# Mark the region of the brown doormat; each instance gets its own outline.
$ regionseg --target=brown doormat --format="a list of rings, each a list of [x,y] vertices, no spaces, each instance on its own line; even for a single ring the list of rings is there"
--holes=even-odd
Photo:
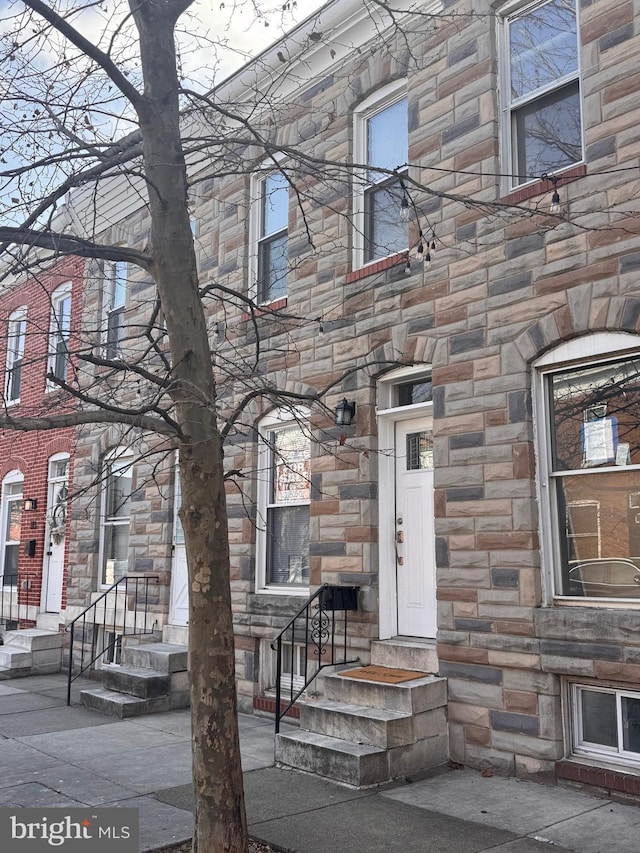
[[[347,670],[339,672],[340,676],[391,684],[395,684],[426,677],[429,673],[388,667],[382,666],[370,665],[351,670]]]

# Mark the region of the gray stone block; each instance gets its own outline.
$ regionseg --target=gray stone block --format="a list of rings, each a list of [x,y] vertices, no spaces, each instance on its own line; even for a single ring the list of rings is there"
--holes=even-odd
[[[186,647],[159,643],[151,643],[126,647],[123,652],[123,663],[130,666],[156,670],[157,672],[170,673],[187,670],[188,651]]]
[[[325,680],[326,695],[329,699],[378,708],[414,713],[446,705],[446,680],[435,676],[429,676],[400,684],[386,684],[338,675],[330,675]]]
[[[376,665],[394,667],[417,671],[422,671],[426,673],[438,673],[439,666],[435,641],[420,642],[408,640],[396,640],[384,641],[373,641],[371,645],[371,663]]]
[[[276,737],[275,758],[277,763],[302,770],[356,787],[362,787],[377,784],[388,779],[388,765],[387,752],[374,746],[353,744],[339,739],[309,732],[300,731],[286,734],[280,734]]]
[[[103,685],[105,689],[127,694],[143,699],[165,695],[171,691],[170,675],[151,669],[144,669],[125,666],[105,667],[103,671]]]
[[[51,631],[33,628],[9,631],[4,634],[4,645],[17,647],[31,652],[52,649],[61,649],[63,642],[63,635],[56,631]]]
[[[361,744],[367,744],[385,749],[413,743],[415,738],[413,718],[411,714],[383,709],[373,708],[330,700],[319,700],[306,703],[300,707],[300,725],[302,729]]]

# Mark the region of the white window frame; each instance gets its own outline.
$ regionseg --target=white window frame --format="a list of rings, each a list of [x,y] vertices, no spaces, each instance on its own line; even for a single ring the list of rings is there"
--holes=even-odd
[[[51,294],[51,310],[49,340],[49,350],[47,370],[61,380],[66,382],[69,363],[69,344],[71,328],[72,296],[72,283],[70,281],[64,283]],[[58,345],[62,342],[66,343],[67,355],[66,355],[64,376],[58,376],[55,370]],[[59,308],[68,299],[69,301],[68,329],[65,322],[60,326]],[[53,391],[61,387],[48,379],[46,391]]]
[[[127,517],[107,516],[107,502],[109,485],[112,475],[112,465],[122,463],[122,468],[133,470],[134,457],[130,448],[118,447],[109,452],[104,458],[102,469],[102,478],[100,498],[100,525],[99,548],[98,583],[100,588],[107,588],[120,578],[115,577],[110,582],[105,579],[107,574],[106,557],[106,531],[115,527],[127,527],[130,537],[131,512]],[[130,496],[133,492],[133,477],[132,480],[132,489]],[[124,574],[128,574],[129,568]]]
[[[6,531],[8,520],[9,504],[18,501],[22,506],[24,491],[24,475],[19,469],[13,469],[5,475],[1,482],[0,505],[0,577],[4,577],[7,573],[5,563],[5,549],[8,544],[18,546],[18,563],[19,561],[21,539],[16,541],[7,539],[6,535]],[[12,491],[10,495],[8,492],[10,488],[20,484],[20,491]]]
[[[622,703],[622,699],[626,697],[640,701],[640,692],[620,688],[580,683],[569,684],[571,707],[571,749],[573,754],[580,757],[587,757],[605,762],[638,767],[640,763],[640,753],[624,750]],[[617,748],[591,742],[585,740],[583,723],[581,695],[583,691],[602,693],[615,696],[616,702]]]
[[[564,343],[554,348],[533,363],[534,376],[532,401],[537,475],[536,487],[540,517],[543,598],[547,604],[601,608],[640,609],[640,600],[562,595],[559,591],[559,575],[561,568],[560,546],[551,471],[551,448],[550,409],[547,397],[547,376],[559,370],[586,365],[591,361],[614,361],[640,352],[640,336],[621,332],[602,332],[587,335]],[[640,465],[628,465],[625,470],[640,470]],[[604,472],[608,469],[598,469]]]
[[[285,229],[269,234],[264,234],[263,219],[263,202],[266,181],[272,176],[279,173],[277,165],[281,165],[284,159],[282,155],[276,155],[250,176],[250,188],[249,243],[251,248],[248,261],[249,297],[258,304],[265,305],[283,298],[288,298],[289,285],[287,276],[286,293],[273,299],[261,299],[260,288],[260,260],[261,248],[265,241],[272,241],[277,234],[283,235]],[[289,227],[289,221],[287,221],[286,235],[288,240],[290,234]]]
[[[127,299],[128,265],[122,261],[115,262],[105,262],[103,267],[102,314],[102,352],[104,357],[110,359],[117,359],[122,352],[122,340],[125,327],[124,321]],[[115,327],[118,331],[115,341],[111,339],[114,318],[118,322]],[[119,287],[118,282],[123,282],[123,286]]]
[[[27,307],[21,306],[12,312],[8,318],[7,349],[5,384],[5,405],[14,405],[20,402],[20,393],[23,379],[22,372],[24,365],[24,356],[26,333]],[[18,395],[12,395],[14,370],[19,362],[20,377],[18,383]]]
[[[498,19],[500,53],[499,70],[500,76],[499,89],[501,114],[500,129],[500,136],[503,155],[503,172],[508,174],[503,179],[502,189],[505,193],[540,179],[541,175],[527,177],[519,174],[515,122],[514,118],[518,110],[543,98],[577,81],[580,107],[581,128],[580,141],[582,153],[580,159],[557,168],[552,173],[557,175],[584,162],[584,112],[582,94],[581,52],[579,14],[579,4],[575,0],[576,16],[577,69],[532,92],[513,101],[511,97],[511,64],[509,30],[510,22],[538,7],[544,5],[550,0],[537,0],[531,2],[515,1],[501,7]]]
[[[379,89],[357,106],[354,112],[353,122],[354,142],[354,159],[356,163],[367,164],[368,155],[367,146],[367,123],[374,116],[407,97],[407,80],[401,79],[392,82]],[[365,198],[366,192],[373,184],[368,181],[366,169],[353,176],[353,256],[352,261],[353,269],[359,269],[378,262],[383,258],[366,260],[366,230]],[[408,174],[408,168],[401,172],[401,177]],[[408,144],[408,126],[407,128],[407,146]]]
[[[309,585],[297,585],[267,583],[268,535],[268,508],[272,505],[270,499],[273,471],[273,451],[267,437],[269,433],[296,425],[308,423],[309,412],[306,408],[292,410],[278,410],[264,417],[258,425],[258,473],[256,551],[256,592],[266,593],[307,596],[309,592]],[[310,506],[310,500],[298,503],[278,504],[280,506]]]

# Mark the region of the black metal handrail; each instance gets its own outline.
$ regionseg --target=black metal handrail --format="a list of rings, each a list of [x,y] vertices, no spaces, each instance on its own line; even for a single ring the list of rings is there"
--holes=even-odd
[[[19,624],[19,613],[18,578],[18,574],[5,574],[0,577],[0,626],[7,627]]]
[[[31,590],[35,588],[38,577],[36,573],[19,571],[0,575],[0,627],[3,631],[19,629],[21,623],[26,622],[33,624],[37,610],[37,605],[31,598],[32,594]],[[40,595],[39,590],[37,594],[38,600]]]
[[[360,658],[347,659],[347,644],[348,610],[357,610],[357,587],[338,587],[325,584],[314,593],[282,629],[270,644],[276,655],[276,688],[275,733],[279,732],[280,722],[301,695],[325,667],[354,663]],[[304,645],[303,686],[296,688],[294,670],[295,642]],[[283,700],[282,693],[282,672],[283,642],[290,643],[291,655],[288,689]],[[339,649],[336,644],[336,612],[344,613],[342,638]],[[310,654],[316,658],[315,666],[310,666]]]
[[[106,653],[120,647],[122,636],[140,635],[153,633],[155,622],[149,628],[148,621],[149,585],[151,580],[156,582],[160,579],[156,576],[133,577],[124,576],[109,587],[66,626],[66,632],[70,633],[67,693],[67,705],[71,705],[71,684],[84,672]],[[78,671],[74,673],[74,644],[76,636],[76,627],[81,628],[82,636]],[[109,642],[97,643],[96,626],[101,627],[103,640],[110,634],[114,637]],[[126,617],[128,612],[133,612],[133,624],[128,627]],[[89,622],[91,635],[88,643],[86,636],[87,622]],[[102,608],[102,622],[96,619],[100,605]],[[122,615],[121,625],[118,619],[118,604]],[[91,619],[87,619],[88,614],[93,611]],[[107,615],[113,607],[112,617]],[[98,644],[103,646],[97,651]],[[143,614],[139,618],[140,608]]]

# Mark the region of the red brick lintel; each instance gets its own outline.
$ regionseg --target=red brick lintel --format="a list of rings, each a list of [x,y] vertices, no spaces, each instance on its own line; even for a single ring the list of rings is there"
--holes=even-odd
[[[540,179],[515,190],[500,198],[499,201],[505,204],[518,204],[531,198],[546,193],[552,194],[553,190],[553,183],[547,179]],[[565,170],[556,174],[558,188],[579,179],[587,174],[587,168],[585,164],[581,164]]]
[[[401,252],[371,263],[359,269],[350,272],[346,274],[346,283],[348,284],[381,272],[391,267],[406,263],[408,258],[408,252]]]
[[[246,321],[253,317],[265,316],[281,310],[287,307],[288,301],[288,297],[283,297],[255,308],[252,314],[243,310],[241,317],[241,321]]]

